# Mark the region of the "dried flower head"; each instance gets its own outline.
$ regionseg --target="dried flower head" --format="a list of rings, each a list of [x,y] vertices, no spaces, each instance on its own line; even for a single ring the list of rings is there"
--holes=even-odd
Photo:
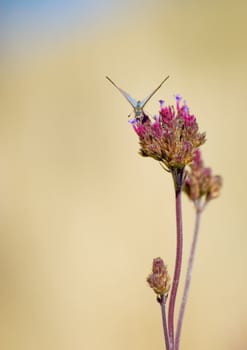
[[[195,150],[205,142],[205,133],[199,133],[195,116],[191,114],[188,107],[184,101],[181,105],[181,97],[177,95],[176,98],[176,107],[172,106],[165,106],[164,101],[160,101],[160,108],[159,115],[152,120],[144,114],[143,118],[136,118],[131,122],[135,131],[139,137],[140,147],[140,154],[143,156],[151,157],[160,162],[168,170],[176,168],[183,169],[186,165],[191,163],[193,159]]]
[[[222,180],[221,176],[217,175],[212,175],[212,171],[211,168],[205,167],[201,157],[201,154],[199,150],[196,150],[192,164],[190,166],[190,171],[187,175],[183,190],[194,203],[203,198],[205,199],[205,203],[212,199],[216,198],[219,196],[222,185]]]
[[[160,296],[167,295],[169,291],[170,287],[170,278],[166,267],[163,261],[160,257],[153,259],[152,273],[148,276],[147,281],[156,294]]]

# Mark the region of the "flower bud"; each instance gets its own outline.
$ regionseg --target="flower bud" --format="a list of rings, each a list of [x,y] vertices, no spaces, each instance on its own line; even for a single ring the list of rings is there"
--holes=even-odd
[[[160,257],[153,259],[152,273],[148,276],[147,281],[149,285],[154,291],[158,296],[166,295],[168,294],[170,287],[170,278],[166,267],[163,261]]]

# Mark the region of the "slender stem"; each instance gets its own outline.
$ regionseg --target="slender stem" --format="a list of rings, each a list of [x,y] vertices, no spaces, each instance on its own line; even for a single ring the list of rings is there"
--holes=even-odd
[[[177,326],[176,333],[174,350],[179,350],[180,341],[183,319],[189,291],[192,273],[193,265],[198,238],[201,214],[202,210],[198,209],[196,211],[196,218],[192,243],[188,263],[186,276],[184,289],[179,313]]]
[[[167,325],[166,314],[166,305],[167,297],[164,295],[163,295],[159,302],[160,303],[162,316],[163,330],[165,340],[166,350],[170,350],[170,343],[168,331]]]
[[[174,340],[174,314],[175,306],[177,291],[179,283],[181,269],[182,259],[183,236],[182,231],[182,217],[181,198],[182,186],[176,186],[176,180],[174,175],[174,179],[176,194],[176,216],[177,236],[177,240],[176,257],[174,274],[171,292],[170,296],[168,316],[168,327],[170,340],[171,344],[171,348],[173,348]],[[179,174],[181,179],[183,174]]]

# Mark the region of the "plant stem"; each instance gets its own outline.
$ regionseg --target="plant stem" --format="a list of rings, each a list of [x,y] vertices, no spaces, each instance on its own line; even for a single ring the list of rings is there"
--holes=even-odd
[[[175,306],[177,291],[179,283],[181,269],[182,259],[183,238],[182,229],[182,214],[181,201],[183,174],[183,168],[182,170],[173,172],[173,178],[175,186],[176,198],[176,216],[177,238],[176,259],[175,263],[175,267],[172,286],[170,297],[169,305],[168,318],[168,326],[171,348],[172,350],[174,343],[174,314]]]
[[[174,350],[179,350],[180,341],[183,319],[189,291],[192,273],[193,265],[198,238],[201,214],[202,210],[198,209],[196,211],[196,217],[193,238],[188,263],[186,276],[184,289],[178,319],[175,341]]]
[[[170,341],[168,332],[166,316],[166,307],[167,296],[163,295],[160,301],[159,301],[161,308],[162,319],[163,327],[163,331],[165,340],[166,350],[171,350],[170,345]]]

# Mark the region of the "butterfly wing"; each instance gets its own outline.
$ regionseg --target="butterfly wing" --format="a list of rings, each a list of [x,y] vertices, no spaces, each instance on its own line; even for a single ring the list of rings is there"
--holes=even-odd
[[[141,107],[143,108],[146,104],[151,98],[160,88],[163,84],[169,77],[168,75],[159,85],[154,91],[143,100],[141,102]]]
[[[115,84],[107,75],[106,78],[106,79],[112,83],[120,92],[127,100],[131,105],[134,109],[135,109],[137,105],[137,101],[133,98],[126,92]]]

